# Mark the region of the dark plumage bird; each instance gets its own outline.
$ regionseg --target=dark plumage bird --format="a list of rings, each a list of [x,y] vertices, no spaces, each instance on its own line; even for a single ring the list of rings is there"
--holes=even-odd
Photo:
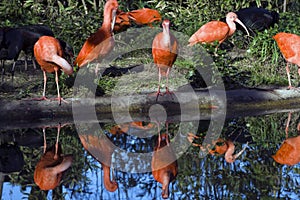
[[[24,51],[26,55],[33,55],[33,47],[40,37],[44,35],[52,36],[54,35],[50,28],[46,26],[42,25],[29,25],[25,26],[16,28],[8,27],[2,28],[0,31],[0,43],[1,41],[0,47],[1,51],[0,56],[0,60],[4,61],[7,60],[14,60],[12,68],[12,75],[13,77],[15,65],[21,51]],[[27,59],[26,57],[25,64],[25,69],[27,69]],[[35,63],[33,61],[34,65],[35,67]]]
[[[21,29],[26,30],[23,32],[24,42],[22,50],[25,52],[25,70],[27,70],[27,65],[28,67],[27,60],[27,59],[29,55],[32,59],[33,65],[34,65],[34,69],[36,69],[36,65],[34,59],[33,51],[33,47],[34,45],[41,36],[50,36],[54,37],[54,35],[53,31],[49,27],[45,25],[40,25],[37,24],[33,25],[28,25],[20,27]]]
[[[235,12],[238,16],[238,17],[251,33],[253,36],[257,30],[259,32],[274,26],[274,24],[279,22],[279,14],[275,11],[270,11],[266,9],[259,7],[251,7],[247,8],[244,8],[239,10]],[[237,28],[243,31],[245,30],[242,27],[238,25]]]

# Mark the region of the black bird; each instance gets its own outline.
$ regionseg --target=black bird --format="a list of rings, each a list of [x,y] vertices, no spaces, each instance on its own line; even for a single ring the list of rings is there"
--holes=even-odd
[[[256,35],[255,34],[256,31],[260,32],[264,30],[274,26],[274,24],[279,22],[279,14],[275,11],[270,11],[266,9],[259,7],[250,7],[248,8],[244,8],[239,10],[235,12],[238,16],[238,17],[247,28],[252,35]],[[244,31],[242,27],[238,25],[237,24],[237,29]]]
[[[25,69],[27,69],[27,57],[30,53],[33,59],[33,47],[37,40],[43,35],[54,36],[54,34],[50,28],[44,25],[29,25],[15,28],[5,27],[0,29],[0,60],[2,61],[3,71],[2,75],[4,72],[4,60],[14,60],[13,65],[11,70],[12,72],[12,77],[13,79],[15,65],[21,51],[24,51],[26,56],[25,63]],[[35,67],[35,63],[33,60],[34,68]]]
[[[35,70],[36,68],[36,66],[33,53],[33,47],[35,43],[39,38],[40,37],[45,35],[46,36],[50,36],[54,37],[54,34],[52,30],[48,26],[44,25],[34,24],[36,25],[26,25],[19,28],[26,30],[23,32],[25,40],[24,43],[24,49],[22,49],[25,53],[25,70],[27,70],[27,60],[28,56],[31,56],[34,67]]]

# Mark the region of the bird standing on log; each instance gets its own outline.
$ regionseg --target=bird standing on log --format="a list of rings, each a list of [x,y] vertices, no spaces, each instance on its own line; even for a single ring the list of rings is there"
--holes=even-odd
[[[69,75],[73,74],[73,69],[69,63],[63,58],[63,49],[60,44],[59,40],[53,37],[49,36],[43,36],[35,43],[34,48],[34,55],[38,63],[43,71],[44,79],[44,83],[43,96],[40,100],[45,100],[47,99],[45,93],[46,89],[46,85],[47,79],[46,72],[51,73],[55,72],[55,78],[57,89],[58,96],[57,98],[60,106],[62,100],[59,89],[58,80],[58,74],[59,70],[61,70],[65,73]]]
[[[118,2],[115,0],[108,0],[105,5],[104,10],[104,17],[102,25],[99,29],[86,40],[77,57],[74,64],[79,66],[80,67],[84,66],[89,63],[97,59],[101,60],[104,57],[113,49],[114,45],[113,31],[115,23],[116,18],[116,14],[118,6]]]
[[[278,33],[274,36],[273,37],[277,43],[278,46],[287,63],[286,66],[286,70],[288,78],[288,82],[289,84],[288,89],[294,88],[293,87],[291,83],[290,73],[289,64],[290,63],[296,64],[298,67],[298,73],[300,77],[300,36],[299,36],[295,34],[280,32],[282,33]]]
[[[170,31],[170,21],[167,19],[165,19],[162,24],[163,28],[163,32],[158,33],[155,37],[152,44],[152,53],[154,62],[156,65],[158,69],[159,81],[158,92],[157,90],[156,101],[161,94],[160,90],[161,76],[166,76],[166,95],[167,93],[171,94],[168,87],[168,79],[170,70],[172,66],[176,60],[178,51],[178,43],[175,37]]]
[[[236,29],[236,25],[235,22],[239,23],[246,31],[249,37],[249,33],[247,29],[243,23],[238,19],[237,15],[233,12],[229,12],[226,16],[226,23],[225,23],[221,21],[211,21],[205,24],[189,38],[188,42],[190,42],[188,46],[192,46],[196,44],[197,43],[212,43],[216,41],[219,43],[216,48],[215,51],[216,52],[219,45],[223,42],[229,37],[233,35]]]

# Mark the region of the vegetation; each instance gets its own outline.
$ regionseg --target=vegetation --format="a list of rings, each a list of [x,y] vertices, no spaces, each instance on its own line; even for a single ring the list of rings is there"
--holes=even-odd
[[[212,54],[213,49],[208,46],[204,46],[214,59],[215,67],[222,75],[224,84],[226,88],[232,88],[244,86],[261,86],[272,85],[283,86],[287,85],[284,60],[272,36],[281,31],[289,32],[299,34],[300,16],[300,3],[296,0],[289,0],[285,6],[284,0],[269,1],[214,1],[214,5],[207,0],[202,1],[190,0],[181,0],[171,1],[159,0],[137,1],[130,0],[128,1],[119,1],[120,9],[125,11],[147,7],[159,10],[164,18],[168,18],[172,21],[174,25],[172,29],[185,35],[190,36],[202,25],[211,20],[217,20],[223,18],[227,12],[236,10],[253,5],[262,6],[280,13],[280,19],[279,24],[272,28],[260,33],[253,37],[248,38],[238,31],[228,40],[224,44],[223,48],[219,49],[217,57]],[[53,0],[3,0],[0,4],[0,15],[1,19],[6,19],[0,22],[0,26],[17,26],[29,24],[45,24],[51,27],[56,36],[66,41],[74,47],[76,56],[87,37],[97,29],[102,22],[102,14],[105,1],[101,0],[97,1]],[[178,59],[174,67],[178,72],[187,75],[184,77],[198,87],[206,86],[197,82],[201,81],[195,72],[195,66],[188,62]],[[129,54],[131,65],[152,62],[150,51],[146,51],[141,55],[135,52]],[[99,81],[100,90],[110,94],[113,87],[115,86],[116,80],[110,80],[108,81]],[[68,81],[68,87],[62,88],[63,92],[67,93],[72,85],[72,81],[64,76],[65,82],[61,81],[61,85],[65,85]],[[291,68],[292,82],[298,84],[298,76],[294,67]],[[124,64],[120,58],[117,63],[118,67],[124,67]],[[144,87],[154,88],[155,82]],[[227,48],[232,42],[236,48]],[[130,75],[126,75],[125,79],[133,78]],[[20,90],[29,92],[28,89],[23,88]],[[55,86],[51,92],[55,94]],[[115,77],[107,79],[119,79]],[[178,84],[182,83],[175,80]],[[283,12],[285,8],[287,12]]]
[[[217,156],[207,155],[203,157],[200,153],[199,148],[191,146],[178,160],[179,172],[175,182],[173,182],[170,188],[171,195],[179,199],[215,198],[230,199],[234,197],[239,199],[254,198],[290,198],[297,193],[297,188],[299,180],[299,164],[294,166],[288,166],[277,164],[271,157],[279,148],[285,138],[285,127],[288,115],[287,113],[279,113],[265,116],[228,119],[220,136],[221,138],[231,138],[236,146],[236,153],[248,142],[248,146],[243,154],[232,165],[226,162],[223,155]],[[108,193],[103,185],[101,165],[83,149],[74,126],[62,126],[60,137],[63,153],[73,155],[73,162],[71,168],[67,170],[59,187],[51,192],[40,191],[33,181],[33,174],[35,166],[43,152],[42,146],[43,142],[41,129],[23,129],[0,132],[1,139],[7,141],[9,137],[16,142],[20,141],[20,148],[24,156],[25,163],[21,171],[9,174],[9,181],[14,185],[22,185],[21,190],[24,198],[35,199],[50,199],[52,194],[52,199],[89,198],[112,198],[121,199],[136,195],[136,199],[147,197],[148,195],[154,199],[161,195],[160,191],[161,187],[152,178],[151,172],[141,173],[129,173],[122,171],[127,167],[123,164],[137,166],[141,169],[149,169],[150,165],[146,160],[139,161],[133,156],[131,162],[126,162],[128,158],[123,152],[153,152],[153,142],[155,137],[139,138],[133,135],[121,134],[114,135],[107,134],[113,143],[121,149],[113,154],[116,180],[119,185],[118,193]],[[297,136],[297,125],[299,121],[299,113],[293,113],[290,124],[289,137]],[[46,128],[47,143],[51,146],[55,143],[57,128]],[[180,140],[184,142],[184,131],[179,131],[179,123],[170,123],[170,129],[174,136],[179,134]],[[205,138],[207,121],[200,121],[199,137]],[[113,125],[104,123],[100,126],[107,133]],[[27,142],[29,139],[36,142]]]

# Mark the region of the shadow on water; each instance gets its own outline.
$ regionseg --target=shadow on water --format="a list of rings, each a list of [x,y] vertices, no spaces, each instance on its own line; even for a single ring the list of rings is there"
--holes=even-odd
[[[43,135],[43,128],[32,128],[9,130],[1,130],[0,135],[1,144],[0,148],[1,192],[3,199],[37,199],[160,199],[169,195],[169,199],[197,199],[208,198],[215,199],[294,198],[299,197],[300,168],[299,113],[280,113],[261,116],[253,116],[227,119],[221,134],[213,138],[209,144],[203,143],[204,138],[209,137],[208,130],[209,120],[200,121],[199,125],[195,132],[190,132],[190,128],[194,126],[194,122],[186,122],[182,130],[179,123],[173,122],[166,123],[137,121],[120,124],[109,123],[83,124],[78,127],[72,124],[61,127],[59,137],[57,127],[47,127],[45,132],[46,142]],[[59,147],[59,158],[46,166],[51,171],[58,169],[59,179],[52,188],[42,188],[38,186],[34,175],[45,153],[44,148],[45,144],[51,147],[51,159],[54,158],[57,140]],[[188,148],[182,148],[188,144]]]

